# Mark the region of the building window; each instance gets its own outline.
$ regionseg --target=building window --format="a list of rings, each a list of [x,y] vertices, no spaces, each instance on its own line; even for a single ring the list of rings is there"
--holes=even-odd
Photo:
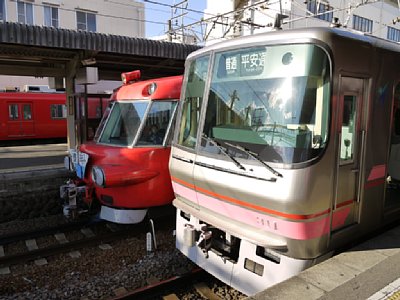
[[[321,3],[320,1],[310,0],[311,1],[307,1],[307,9],[310,13],[314,15],[314,17],[325,21],[331,22],[333,18],[333,14],[332,10],[333,8],[327,4]]]
[[[6,20],[6,16],[5,12],[6,14],[5,7],[5,0],[0,0],[0,20],[6,21],[4,20]]]
[[[33,25],[33,6],[31,3],[27,3],[19,1],[17,1],[17,5],[18,21],[20,23],[26,24]]]
[[[372,33],[373,27],[373,21],[369,19],[364,18],[356,15],[353,15],[353,29],[358,30],[364,32]]]
[[[67,110],[66,105],[62,104],[55,104],[51,105],[51,118],[53,119],[57,119],[66,118],[67,116]]]
[[[58,13],[58,8],[49,6],[44,6],[44,25],[46,26],[58,28],[59,24]]]
[[[77,29],[80,30],[95,32],[96,32],[96,15],[92,13],[89,13],[77,11]]]
[[[398,42],[400,42],[400,30],[395,28],[391,27],[388,26],[387,35],[387,39]]]

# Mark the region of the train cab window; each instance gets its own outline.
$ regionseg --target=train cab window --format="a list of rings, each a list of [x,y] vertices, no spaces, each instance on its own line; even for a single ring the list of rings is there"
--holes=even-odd
[[[340,158],[342,162],[347,161],[352,161],[354,152],[354,147],[353,147],[355,139],[356,107],[356,96],[350,95],[345,95],[343,105],[342,125],[341,132],[341,141]]]
[[[19,117],[18,109],[18,105],[16,104],[9,104],[9,119],[12,120],[17,120]]]
[[[99,142],[105,144],[123,146],[132,146],[140,126],[146,113],[149,102],[147,101],[124,102],[115,102],[111,110],[103,130],[99,138]]]
[[[32,120],[32,111],[31,107],[32,108],[30,104],[24,104],[23,107],[23,119],[26,120]]]
[[[229,50],[215,54],[214,64],[212,71],[203,131],[203,136],[207,137],[201,143],[200,150],[208,153],[223,155],[214,142],[220,143],[230,154],[243,159],[252,159],[247,150],[257,154],[259,158],[265,161],[288,164],[302,163],[312,159],[319,155],[325,147],[328,136],[330,81],[330,67],[327,55],[321,48],[313,45],[280,45],[276,46],[253,47],[237,50]]]
[[[207,76],[209,57],[206,57],[202,57],[190,62],[189,69],[187,76],[188,79],[183,88],[184,94],[184,98],[182,102],[181,120],[179,127],[178,140],[178,144],[190,148],[196,148],[197,132],[200,115],[200,109],[202,104]]]
[[[151,103],[151,107],[146,117],[145,121],[145,125],[143,130],[137,143],[138,146],[151,145],[163,145],[165,137],[171,122],[172,116],[177,102],[165,101],[155,101]]]

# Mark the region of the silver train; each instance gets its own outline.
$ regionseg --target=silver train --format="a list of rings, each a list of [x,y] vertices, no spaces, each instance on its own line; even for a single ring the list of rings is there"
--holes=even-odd
[[[169,166],[175,195],[174,205],[177,209],[176,245],[179,250],[197,264],[218,278],[248,295],[252,295],[305,269],[329,257],[338,249],[393,221],[400,216],[400,97],[400,45],[355,31],[338,28],[307,28],[298,30],[283,30],[236,39],[209,46],[191,54],[186,61],[184,81],[170,162]]]

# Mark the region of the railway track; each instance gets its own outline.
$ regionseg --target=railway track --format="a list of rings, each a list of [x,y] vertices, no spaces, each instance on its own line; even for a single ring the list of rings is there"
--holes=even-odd
[[[32,239],[61,232],[65,232],[73,230],[79,229],[85,226],[89,226],[92,224],[103,222],[102,220],[96,219],[87,219],[79,221],[72,222],[60,225],[53,226],[45,228],[28,231],[19,232],[0,236],[0,247],[11,243],[16,242],[23,240]]]
[[[237,297],[231,296],[230,299],[244,299],[245,296],[220,282],[204,270],[199,268],[195,268],[190,272],[161,281],[152,283],[144,287],[128,292],[121,289],[121,295],[120,295],[111,299],[114,300],[126,300],[130,299],[155,300],[153,299],[168,300],[197,299],[221,300],[226,299],[226,294],[230,291],[237,295]],[[226,292],[224,295],[218,295],[209,287],[213,285],[221,285]]]
[[[62,225],[34,231],[5,236],[0,239],[0,269],[7,273],[7,268],[13,265],[26,263],[33,260],[36,264],[46,264],[46,258],[65,253],[70,253],[70,255],[79,255],[79,253],[73,252],[86,247],[98,246],[107,248],[111,242],[122,239],[139,235],[149,230],[148,223],[144,222],[140,224],[132,225],[118,225],[96,220],[94,221],[86,221]],[[69,241],[65,235],[72,234],[81,236],[81,238]],[[38,240],[42,240],[43,247],[38,245]],[[12,251],[18,245],[19,251]]]

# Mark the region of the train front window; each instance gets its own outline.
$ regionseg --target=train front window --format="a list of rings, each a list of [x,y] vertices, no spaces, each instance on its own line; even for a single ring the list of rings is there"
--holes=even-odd
[[[136,145],[138,146],[157,145],[163,145],[168,130],[173,117],[177,101],[153,101],[151,105],[150,109],[145,120],[145,125],[143,129],[139,139]]]
[[[131,146],[137,134],[139,128],[142,122],[149,103],[148,101],[137,101],[135,102],[115,102],[111,110],[106,123],[99,139],[99,143],[122,146]]]
[[[329,103],[330,87],[330,64],[326,53],[319,47],[309,44],[285,45],[256,47],[218,53],[215,56],[204,126],[203,135],[213,139],[228,147],[231,152],[245,158],[246,154],[236,148],[230,148],[229,144],[243,147],[255,153],[264,161],[288,164],[304,162],[317,156],[325,147],[328,136]],[[203,139],[201,150],[215,152],[215,146]]]

